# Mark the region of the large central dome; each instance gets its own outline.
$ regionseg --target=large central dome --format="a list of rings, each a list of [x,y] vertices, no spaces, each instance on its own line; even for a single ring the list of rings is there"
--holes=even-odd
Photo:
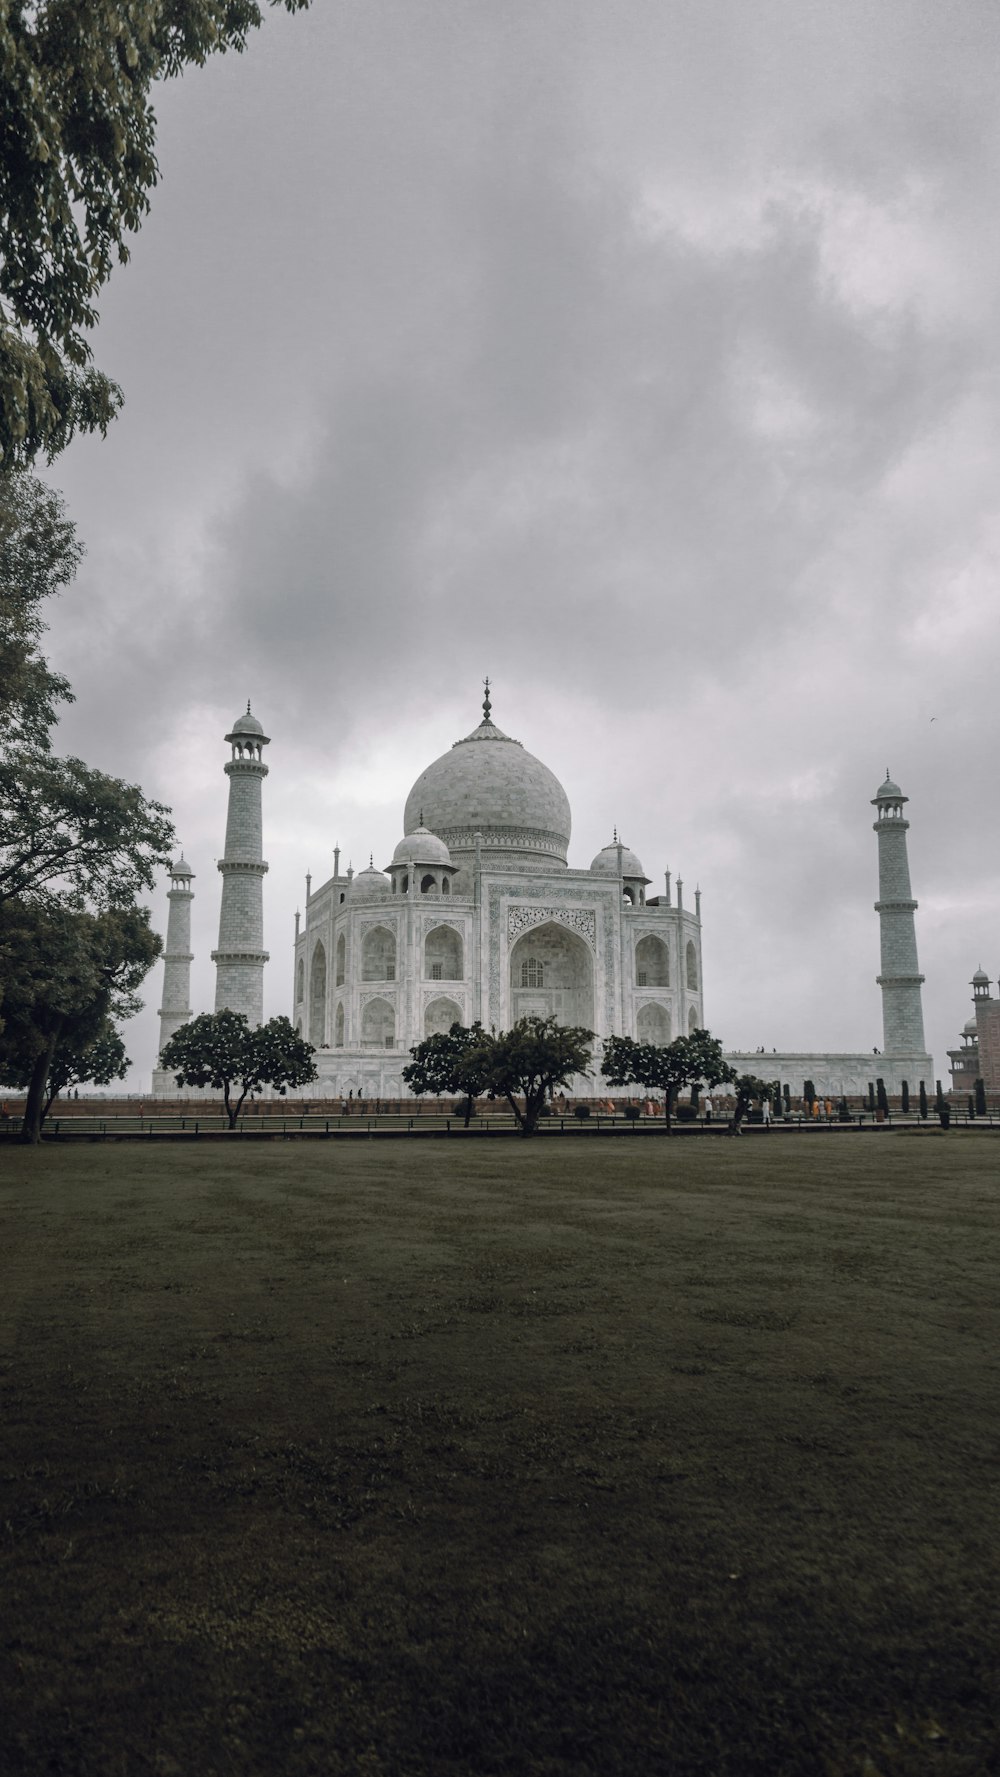
[[[453,859],[465,876],[475,853],[474,836],[481,833],[484,862],[516,865],[521,869],[540,870],[566,866],[572,816],[564,789],[551,771],[514,739],[497,729],[488,712],[477,728],[424,770],[415,782],[406,802],[404,821],[407,834],[422,824],[445,841]]]

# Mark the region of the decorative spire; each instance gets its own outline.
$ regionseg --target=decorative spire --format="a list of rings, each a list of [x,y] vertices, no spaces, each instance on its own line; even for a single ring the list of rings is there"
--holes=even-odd
[[[483,718],[484,722],[490,723],[491,717],[490,682],[488,674],[484,681],[485,696],[483,702]]]
[[[617,828],[616,824],[613,829],[613,843],[617,845],[619,842]]]
[[[248,696],[247,705],[247,715],[251,715],[251,702]]]

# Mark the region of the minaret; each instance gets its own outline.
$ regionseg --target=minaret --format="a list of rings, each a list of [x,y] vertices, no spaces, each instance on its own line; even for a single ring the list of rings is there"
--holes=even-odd
[[[159,1011],[160,1025],[159,1054],[175,1032],[193,1016],[190,1004],[190,967],[193,957],[191,950],[191,907],[193,892],[190,885],[195,875],[182,855],[170,868],[169,907],[166,940],[163,956],[164,970],[162,1003]]]
[[[883,1050],[888,1054],[923,1054],[925,1048],[920,987],[924,978],[919,972],[914,924],[916,900],[912,898],[907,853],[906,834],[910,825],[903,815],[903,804],[908,800],[887,773],[872,803],[878,811],[874,829],[878,837],[879,867],[879,900],[874,904],[880,920],[881,972],[877,979],[883,994]]]
[[[262,759],[263,747],[270,743],[260,723],[251,715],[249,701],[246,714],[239,717],[226,737],[232,748],[231,760],[224,767],[230,785],[224,857],[217,862],[223,877],[218,946],[211,956],[217,967],[215,1010],[228,1009],[245,1013],[252,1027],[263,1022],[263,968],[269,954],[263,950],[262,883],[268,867],[262,856],[261,784],[269,769]]]

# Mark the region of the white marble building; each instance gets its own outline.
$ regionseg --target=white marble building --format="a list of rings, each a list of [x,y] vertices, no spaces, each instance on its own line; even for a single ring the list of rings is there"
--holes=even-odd
[[[673,899],[667,872],[664,895],[647,897],[650,881],[637,857],[615,837],[585,869],[569,866],[571,815],[566,794],[551,770],[493,724],[488,695],[481,724],[419,775],[405,803],[402,836],[387,866],[340,874],[337,852],[333,877],[313,890],[308,878],[304,921],[296,914],[293,1021],[316,1048],[317,1095],[394,1098],[406,1095],[400,1074],[412,1045],[456,1022],[500,1028],[529,1013],[554,1014],[561,1022],[662,1043],[703,1024],[700,895],[693,911],[684,908],[681,881]],[[580,1093],[604,1090],[597,1074],[575,1085]]]

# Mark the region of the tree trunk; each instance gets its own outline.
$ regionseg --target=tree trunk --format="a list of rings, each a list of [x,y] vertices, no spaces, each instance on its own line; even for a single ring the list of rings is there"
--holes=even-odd
[[[513,1094],[509,1092],[504,1093],[512,1110],[516,1123],[523,1133],[527,1133],[525,1126],[525,1119],[520,1110]]]
[[[41,1127],[45,1113],[45,1088],[58,1036],[58,1029],[50,1035],[47,1046],[36,1058],[28,1089],[20,1140],[33,1146],[39,1144]]]

